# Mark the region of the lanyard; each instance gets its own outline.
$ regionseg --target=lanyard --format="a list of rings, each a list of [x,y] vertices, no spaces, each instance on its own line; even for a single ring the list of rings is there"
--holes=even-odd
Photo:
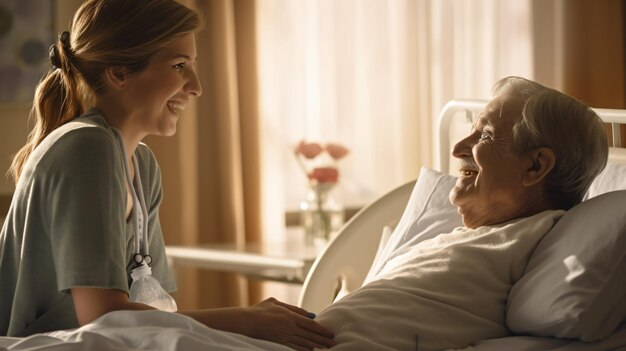
[[[138,163],[133,154],[135,179],[134,184],[131,177],[129,163],[126,156],[126,150],[124,141],[121,132],[115,128],[111,128],[117,137],[118,143],[121,150],[127,184],[130,190],[133,204],[133,211],[136,216],[136,233],[134,242],[133,257],[135,264],[139,265],[143,262],[150,264],[152,260],[148,250],[148,245],[146,244],[148,231],[147,222],[148,215],[140,176]]]

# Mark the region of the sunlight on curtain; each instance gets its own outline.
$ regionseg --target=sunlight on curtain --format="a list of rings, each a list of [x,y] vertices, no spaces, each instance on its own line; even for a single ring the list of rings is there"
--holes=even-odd
[[[431,60],[430,94],[432,94],[433,113],[439,111],[447,101],[453,98],[488,98],[493,84],[500,78],[510,75],[518,75],[533,79],[533,56],[531,1],[503,0],[459,1],[430,1],[431,11],[431,34],[429,43]]]
[[[421,164],[430,162],[427,147],[430,143],[430,136],[419,131],[430,128],[428,119],[417,118],[416,107],[418,103],[417,89],[418,77],[415,63],[417,59],[416,24],[416,2],[410,1],[349,0],[345,1],[323,0],[306,1],[260,0],[258,11],[260,101],[263,147],[264,208],[267,227],[283,226],[283,211],[296,209],[300,200],[304,199],[306,178],[298,168],[291,150],[300,139],[327,142],[339,142],[351,148],[351,154],[340,162],[340,179],[336,192],[345,206],[362,206],[397,185],[415,176]]]
[[[533,78],[531,15],[531,1],[464,0],[298,0],[258,0],[258,30],[262,148],[263,204],[266,236],[281,232],[284,210],[294,210],[304,195],[306,179],[295,163],[291,150],[298,140],[337,141],[347,145],[353,152],[339,164],[341,175],[337,190],[343,203],[348,206],[365,204],[400,184],[417,176],[420,166],[431,166],[437,114],[445,102],[453,98],[488,98],[492,84],[503,76],[513,74]]]
[[[261,137],[262,194],[264,241],[279,241],[284,234],[284,212],[295,209],[304,197],[306,178],[298,168],[292,153],[293,146],[301,139],[339,142],[351,148],[351,154],[340,162],[340,178],[337,191],[344,206],[363,206],[395,187],[416,177],[421,166],[433,167],[436,118],[445,103],[452,98],[488,98],[492,86],[500,77],[518,75],[534,79],[532,0],[388,0],[258,0],[257,26]],[[280,289],[266,284],[265,293],[281,296]],[[282,296],[295,304],[294,291]]]

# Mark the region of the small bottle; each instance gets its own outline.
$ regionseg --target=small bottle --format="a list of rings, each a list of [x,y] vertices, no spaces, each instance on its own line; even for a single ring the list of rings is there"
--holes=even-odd
[[[131,285],[129,296],[129,301],[148,305],[160,310],[171,312],[177,312],[177,305],[175,301],[162,287],[156,278],[153,277],[151,273],[151,269],[144,261],[141,265],[131,271],[131,277],[134,281]]]

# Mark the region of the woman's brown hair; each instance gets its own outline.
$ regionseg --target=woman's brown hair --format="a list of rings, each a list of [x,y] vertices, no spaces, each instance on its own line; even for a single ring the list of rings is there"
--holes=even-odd
[[[51,60],[54,65],[37,86],[29,119],[34,120],[34,126],[29,135],[26,143],[14,158],[10,170],[16,183],[29,155],[42,140],[55,129],[84,113],[84,108],[92,103],[92,97],[102,92],[104,87],[102,78],[105,68],[115,66],[125,66],[130,73],[138,72],[145,68],[155,53],[176,39],[200,29],[202,23],[197,13],[173,0],[89,0],[84,2],[74,15],[69,31],[61,34],[51,49]]]

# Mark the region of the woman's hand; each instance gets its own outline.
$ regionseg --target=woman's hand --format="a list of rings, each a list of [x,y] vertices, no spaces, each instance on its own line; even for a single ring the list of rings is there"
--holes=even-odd
[[[301,308],[281,302],[273,298],[269,298],[261,302],[248,308],[249,318],[245,318],[242,333],[255,338],[268,340],[285,345],[297,350],[311,350],[314,348],[328,348],[335,345],[333,333],[313,320],[314,315]]]
[[[186,311],[178,312],[193,318],[211,328],[243,334],[254,338],[267,340],[282,344],[297,350],[311,350],[315,348],[328,348],[335,345],[333,333],[313,320],[314,315],[301,308],[283,303],[271,297],[250,307],[233,307]]]

